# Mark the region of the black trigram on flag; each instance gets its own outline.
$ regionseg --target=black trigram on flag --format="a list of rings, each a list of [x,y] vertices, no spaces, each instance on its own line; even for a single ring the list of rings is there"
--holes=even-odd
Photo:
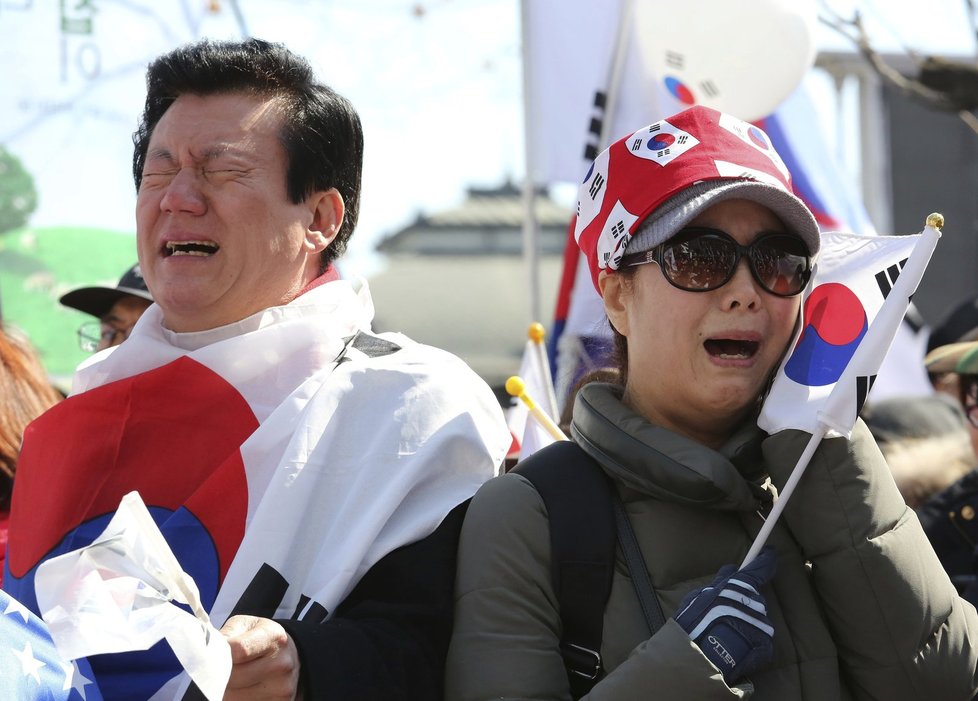
[[[596,91],[594,96],[593,105],[593,111],[587,134],[584,152],[584,157],[586,161],[593,161],[599,152],[605,114],[607,95],[601,91]]]
[[[908,259],[904,259],[882,270],[875,275],[876,280],[884,300],[888,296]]]
[[[230,615],[250,615],[266,617],[273,616],[284,598],[289,585],[286,579],[270,565],[264,562],[245,589]],[[301,595],[299,603],[290,619],[320,623],[328,617],[328,611],[320,603],[314,602],[306,595]]]
[[[595,176],[589,189],[590,194],[593,200],[597,195],[599,193],[605,182],[605,179],[601,173],[597,173]]]
[[[863,406],[876,379],[876,375],[870,376],[856,376],[856,415],[858,416]]]
[[[632,144],[631,151],[638,151],[641,147],[643,142],[643,138],[635,138]]]
[[[672,51],[666,51],[665,64],[671,67],[680,69],[684,67],[684,56],[678,52]]]
[[[715,97],[719,95],[720,91],[712,81],[708,80],[700,82],[700,87],[705,95],[708,97]]]

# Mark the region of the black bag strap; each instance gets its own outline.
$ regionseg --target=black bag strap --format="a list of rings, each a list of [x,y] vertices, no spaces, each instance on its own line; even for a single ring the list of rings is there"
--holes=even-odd
[[[562,628],[561,650],[575,700],[588,693],[604,672],[600,653],[605,609],[610,593],[614,570],[616,532],[610,481],[598,464],[572,441],[561,441],[550,445],[517,464],[514,471],[530,481],[543,499],[549,517],[553,587],[558,599]]]
[[[632,525],[618,493],[612,490],[613,503],[617,528],[618,542],[622,550],[644,617],[649,628],[650,636],[655,634],[665,623],[665,618],[651,582],[647,567]]]

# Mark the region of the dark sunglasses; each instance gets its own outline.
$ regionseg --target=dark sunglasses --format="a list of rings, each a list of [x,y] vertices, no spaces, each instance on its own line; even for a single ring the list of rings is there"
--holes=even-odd
[[[731,280],[742,257],[747,258],[752,276],[766,292],[781,297],[791,297],[801,293],[811,276],[811,258],[803,239],[791,234],[778,232],[762,233],[748,246],[741,245],[725,231],[706,227],[689,227],[682,230],[666,242],[648,251],[623,256],[620,267],[629,267],[656,262],[669,284],[686,291],[703,292],[717,289]]]

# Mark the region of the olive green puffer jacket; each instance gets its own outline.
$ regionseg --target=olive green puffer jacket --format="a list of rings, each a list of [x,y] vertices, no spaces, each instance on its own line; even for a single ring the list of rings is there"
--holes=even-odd
[[[778,552],[777,576],[762,589],[774,629],[774,657],[769,667],[731,687],[670,616],[688,592],[708,584],[722,564],[740,564],[761,525],[770,484],[783,485],[810,435],[789,430],[767,437],[753,425],[745,426],[719,453],[645,421],[622,404],[616,387],[591,383],[578,394],[572,428],[574,439],[612,476],[635,530],[667,623],[651,638],[620,553],[606,611],[601,654],[606,674],[586,698],[594,700],[729,699],[835,701],[852,699],[968,701],[978,687],[978,616],[972,606],[957,596],[913,514],[905,505],[870,434],[859,421],[851,437],[824,439],[768,541]],[[569,685],[558,647],[562,627],[552,586],[547,515],[539,495],[523,477],[511,473],[487,482],[473,498],[462,533],[456,589],[456,622],[449,654],[446,692],[449,701],[496,699],[570,699]]]

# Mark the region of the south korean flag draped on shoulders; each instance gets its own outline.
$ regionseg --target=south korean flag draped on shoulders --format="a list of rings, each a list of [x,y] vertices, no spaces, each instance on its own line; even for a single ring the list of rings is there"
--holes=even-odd
[[[235,324],[199,333],[174,334],[163,327],[161,310],[154,304],[143,314],[126,343],[96,356],[78,369],[73,395],[28,427],[14,494],[4,589],[37,613],[34,579],[39,563],[90,544],[103,530],[126,493],[138,491],[183,569],[195,580],[204,607],[218,628],[234,611],[274,618],[325,621],[371,566],[394,549],[429,535],[447,513],[494,473],[511,441],[500,407],[488,387],[460,359],[397,334],[371,334],[373,307],[366,287],[337,280],[315,287],[286,305],[266,310]],[[163,643],[143,652],[89,657],[105,698],[168,698],[159,690],[181,670]]]

